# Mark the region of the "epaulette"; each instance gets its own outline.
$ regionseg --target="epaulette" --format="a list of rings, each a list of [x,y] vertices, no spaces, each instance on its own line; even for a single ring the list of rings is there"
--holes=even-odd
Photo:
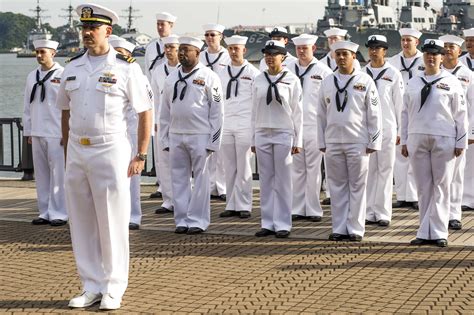
[[[87,51],[88,50],[84,50],[82,51],[76,55],[67,60],[66,59],[66,63],[68,63],[74,60],[79,58],[84,55]]]
[[[125,61],[129,63],[133,63],[137,60],[135,58],[131,57],[127,57],[119,53],[117,53],[116,57],[121,60]]]

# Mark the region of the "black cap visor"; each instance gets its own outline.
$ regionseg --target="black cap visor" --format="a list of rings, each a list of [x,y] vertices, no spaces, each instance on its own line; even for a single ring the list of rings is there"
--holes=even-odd
[[[370,41],[365,44],[365,47],[372,48],[377,48],[381,47],[387,49],[388,49],[388,44],[386,42],[375,40],[377,41]]]
[[[271,46],[267,46],[260,51],[265,54],[281,54],[286,55],[287,51],[286,48],[280,47]]]
[[[423,46],[421,50],[422,50],[423,54],[425,52],[433,54],[445,54],[445,49],[438,46],[426,45],[424,46]]]

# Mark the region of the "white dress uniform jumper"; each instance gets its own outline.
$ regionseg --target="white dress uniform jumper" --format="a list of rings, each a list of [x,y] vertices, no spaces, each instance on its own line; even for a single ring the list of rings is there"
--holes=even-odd
[[[111,47],[107,55],[94,57],[85,54],[71,61],[65,68],[57,101],[58,108],[70,111],[69,132],[66,167],[66,199],[70,220],[72,244],[79,274],[86,292],[108,294],[120,298],[124,293],[128,283],[129,251],[130,189],[130,180],[127,176],[127,170],[130,162],[131,148],[127,135],[127,113],[129,105],[138,113],[152,109],[152,93],[138,64],[128,62]]]
[[[39,217],[49,221],[56,220],[68,221],[64,191],[64,150],[60,142],[62,137],[61,132],[61,111],[55,105],[62,74],[64,69],[56,62],[49,71],[42,71],[40,67],[29,73],[25,89],[23,118],[24,130],[24,136],[32,136],[33,159],[36,181],[37,198],[39,213]]]

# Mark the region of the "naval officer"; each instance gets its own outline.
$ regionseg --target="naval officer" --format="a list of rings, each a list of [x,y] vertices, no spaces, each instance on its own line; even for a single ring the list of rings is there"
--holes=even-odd
[[[404,106],[401,119],[401,150],[403,156],[408,157],[413,169],[419,198],[419,218],[420,224],[416,238],[410,244],[420,245],[434,242],[439,247],[447,247],[450,195],[450,187],[452,180],[455,161],[462,153],[467,144],[467,121],[466,102],[463,91],[458,79],[445,70],[440,68],[444,51],[444,44],[442,40],[426,39],[422,48],[425,69],[422,75],[413,77],[408,82],[404,96]]]
[[[152,91],[147,89],[147,81],[138,64],[133,63],[134,59],[122,56],[109,45],[108,38],[112,32],[112,24],[117,23],[118,15],[110,9],[94,4],[81,4],[76,9],[82,23],[82,36],[86,52],[71,60],[64,70],[57,100],[57,107],[62,110],[62,134],[67,155],[65,185],[67,207],[70,219],[72,244],[78,270],[83,286],[83,293],[69,301],[69,306],[75,308],[86,307],[100,301],[100,309],[118,309],[127,286],[129,265],[129,233],[128,228],[130,217],[130,176],[140,173],[143,169],[150,135],[152,99]],[[130,105],[138,114],[138,154],[130,161],[131,146],[127,136],[127,112]]]
[[[278,27],[278,26],[274,28],[273,29],[269,34],[270,39],[273,40],[279,41],[283,43],[285,47],[288,45],[289,41],[289,35],[287,29],[284,27]],[[283,61],[282,66],[286,67],[289,62],[294,62],[296,59],[288,50]],[[263,72],[263,71],[268,69],[268,67],[266,63],[265,58],[262,58],[259,65],[259,70]]]
[[[365,231],[366,203],[366,192],[369,161],[369,154],[381,149],[382,139],[382,122],[380,101],[375,83],[367,73],[355,69],[353,65],[359,45],[348,41],[339,41],[330,46],[336,55],[338,70],[323,80],[320,93],[317,111],[318,117],[318,135],[319,147],[326,155],[328,183],[331,194],[332,227],[333,233],[329,236],[330,240],[339,241],[347,239],[351,241],[361,241]]]
[[[382,114],[382,127],[383,129],[381,150],[375,152],[370,155],[369,162],[368,183],[367,190],[367,205],[366,224],[377,224],[380,226],[389,226],[392,216],[393,172],[395,159],[396,139],[400,124],[400,116],[402,107],[404,89],[405,85],[401,73],[393,66],[385,60],[386,52],[388,48],[388,42],[386,37],[382,35],[373,35],[368,38],[367,45],[369,53],[370,61],[363,70],[372,77],[376,85],[379,95]]]
[[[220,213],[220,217],[238,216],[242,218],[250,218],[252,206],[252,196],[251,141],[252,137],[251,132],[252,92],[254,81],[259,71],[243,57],[246,51],[245,45],[248,37],[235,35],[225,39],[231,60],[230,64],[217,73],[222,80],[225,100],[224,107],[224,123],[221,149],[223,154],[224,160],[227,194],[225,211]]]
[[[199,39],[192,37],[180,37],[178,56],[181,66],[167,77],[163,91],[160,116],[160,138],[164,150],[169,150],[175,223],[176,225],[175,233],[182,234],[198,234],[203,232],[208,228],[210,221],[210,187],[208,163],[211,155],[220,148],[223,119],[223,108],[222,87],[219,77],[208,67],[199,62],[199,53],[204,43]],[[192,189],[190,179],[194,174],[194,186]]]
[[[302,91],[299,78],[286,68],[282,64],[287,51],[283,43],[279,41],[269,40],[262,50],[268,69],[256,77],[253,89],[252,123],[253,143],[252,151],[256,152],[260,181],[261,230],[254,234],[258,237],[273,235],[279,238],[285,238],[289,236],[292,225],[291,209],[292,205],[292,184],[291,180],[292,154],[300,153],[303,143]]]
[[[302,34],[291,39],[296,46],[297,60],[288,64],[287,68],[291,71],[299,78],[303,92],[303,145],[301,153],[294,155],[292,170],[293,191],[292,214],[293,220],[304,219],[315,222],[321,221],[323,214],[319,199],[320,195],[321,179],[321,166],[322,154],[317,144],[317,116],[316,109],[322,80],[333,72],[332,70],[313,56],[316,49],[317,36],[306,34]]]
[[[23,115],[24,135],[32,145],[33,153],[33,160],[36,178],[37,201],[39,212],[39,217],[31,221],[35,225],[49,224],[53,226],[60,226],[67,223],[67,214],[64,193],[64,153],[62,145],[61,124],[61,111],[55,107],[56,100],[62,73],[65,69],[53,60],[59,43],[51,40],[37,40],[33,42],[35,48],[36,57],[39,67],[28,74],[24,97],[24,110]]]

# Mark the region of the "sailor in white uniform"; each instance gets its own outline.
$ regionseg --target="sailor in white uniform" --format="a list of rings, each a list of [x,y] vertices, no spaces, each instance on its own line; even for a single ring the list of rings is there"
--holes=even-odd
[[[401,28],[399,32],[401,36],[401,43],[402,51],[396,55],[388,59],[388,62],[401,72],[405,84],[414,76],[422,74],[424,70],[423,59],[422,53],[416,48],[419,43],[419,39],[422,33],[414,29],[408,28]],[[393,203],[393,208],[410,207],[418,210],[418,199],[416,191],[416,186],[413,171],[408,159],[401,155],[400,147],[396,148],[396,157],[394,171],[394,175],[396,198],[397,202]],[[397,147],[400,143],[399,138],[397,138]]]
[[[295,45],[298,59],[288,64],[287,69],[293,72],[299,79],[302,86],[303,94],[303,147],[301,153],[294,155],[293,159],[292,176],[293,188],[292,219],[295,220],[303,219],[315,222],[321,221],[323,214],[319,199],[320,195],[321,181],[321,167],[322,153],[319,149],[317,141],[317,104],[322,80],[331,74],[333,71],[324,64],[316,59],[313,55],[317,48],[316,46],[317,36],[306,34],[302,34],[291,39]]]
[[[318,138],[320,150],[326,153],[328,183],[331,194],[332,231],[329,239],[335,241],[347,240],[354,241],[361,241],[365,231],[366,203],[366,192],[369,161],[369,154],[381,149],[382,139],[382,121],[380,101],[375,83],[367,73],[354,69],[353,63],[359,45],[348,41],[340,41],[333,44],[331,48],[336,54],[336,59],[338,70],[323,80],[321,88],[317,111],[318,117]]]
[[[32,221],[32,224],[37,225],[49,224],[53,226],[60,226],[66,224],[68,219],[64,194],[64,151],[62,146],[61,123],[61,111],[55,105],[63,68],[53,60],[59,43],[51,40],[37,40],[33,42],[39,67],[28,74],[24,97],[24,110],[23,115],[24,135],[32,145],[33,153],[33,161],[36,178],[37,202],[40,216]]]
[[[83,293],[70,301],[69,306],[75,308],[87,307],[101,300],[100,309],[111,310],[120,308],[122,297],[127,287],[129,266],[129,224],[131,208],[130,191],[130,175],[139,174],[143,170],[151,128],[152,90],[147,88],[147,80],[138,64],[134,63],[134,58],[128,58],[118,53],[109,44],[107,38],[112,32],[112,25],[119,20],[116,13],[104,7],[93,4],[83,4],[76,9],[82,23],[82,37],[86,52],[73,58],[64,70],[57,98],[57,107],[62,110],[62,132],[64,145],[67,150],[65,185],[67,207],[70,220],[72,245],[78,270],[83,286]],[[131,160],[131,146],[127,136],[127,113],[130,106],[138,113],[138,154]]]
[[[401,134],[402,154],[410,160],[414,172],[419,199],[420,224],[416,238],[410,244],[417,245],[433,243],[440,247],[448,246],[448,226],[450,207],[450,187],[452,182],[455,159],[459,157],[467,146],[467,121],[466,100],[460,83],[452,74],[440,68],[444,51],[444,43],[440,40],[426,39],[422,48],[425,70],[423,75],[414,77],[408,82],[404,96],[404,106],[401,119],[402,123]]]
[[[347,30],[342,29],[334,27],[336,28],[331,28],[323,32],[326,37],[327,37],[329,49],[336,42],[345,40],[347,34]],[[335,54],[333,50],[330,50],[320,61],[329,67],[333,71],[337,71],[338,67],[335,60]],[[353,65],[356,70],[360,70],[361,68],[359,61],[357,59],[353,61]]]
[[[169,149],[175,222],[176,226],[175,233],[182,234],[198,234],[203,232],[208,228],[210,221],[210,186],[208,165],[210,156],[220,148],[223,119],[223,106],[222,87],[219,77],[209,68],[199,62],[199,53],[202,47],[203,43],[200,39],[192,37],[180,37],[178,55],[181,65],[180,69],[171,72],[165,81],[162,98],[159,127],[162,146],[165,150]],[[194,186],[192,189],[190,181],[192,174],[194,175]]]
[[[245,45],[248,37],[235,35],[225,39],[231,61],[226,67],[219,70],[218,74],[222,81],[225,100],[224,121],[222,141],[222,151],[224,159],[227,193],[226,210],[220,213],[220,217],[227,217],[238,216],[242,218],[250,218],[252,206],[252,194],[251,141],[252,137],[251,130],[252,96],[252,91],[255,78],[260,72],[243,57],[246,51]]]
[[[466,152],[466,163],[464,175],[464,185],[462,203],[461,209],[464,211],[474,210],[474,176],[471,174],[474,174],[474,146],[471,145],[474,144],[474,104],[469,104],[471,108],[468,108],[468,117],[469,123],[468,142],[469,146]],[[474,71],[474,28],[470,28],[462,31],[465,38],[467,53],[460,57],[460,61],[466,65],[472,71]]]
[[[279,41],[269,40],[262,51],[264,54],[268,69],[256,77],[253,89],[253,105],[252,116],[253,144],[252,151],[256,152],[260,181],[261,230],[254,235],[260,237],[274,235],[279,238],[287,238],[290,234],[292,223],[291,211],[292,203],[292,184],[291,180],[292,154],[300,153],[303,143],[302,131],[303,127],[302,89],[299,78],[290,71],[282,66],[283,59],[287,52],[283,43]]]
[[[210,23],[202,26],[205,33],[204,35],[207,46],[200,54],[200,62],[218,74],[231,62],[228,51],[220,44],[223,38],[224,25]],[[209,162],[210,188],[210,197],[224,201],[226,200],[226,185],[224,159],[223,152],[221,149],[212,154]]]
[[[177,35],[170,35],[170,36],[162,38],[166,59],[166,61],[157,66],[157,68],[153,71],[151,85],[155,98],[154,97],[155,123],[155,130],[157,133],[157,138],[160,139],[159,126],[162,97],[165,81],[169,74],[179,68],[178,51],[179,43]],[[161,205],[155,212],[157,214],[173,213],[173,197],[172,192],[170,168],[169,151],[163,151],[162,142],[158,140],[157,153],[157,157],[160,162],[158,165],[160,176],[160,189],[162,193],[163,201]]]
[[[389,226],[392,216],[393,172],[395,159],[396,139],[400,124],[400,116],[403,105],[403,96],[405,84],[401,74],[397,69],[385,60],[386,52],[388,48],[387,38],[382,35],[373,35],[368,38],[366,45],[369,52],[370,62],[364,67],[363,71],[370,75],[375,83],[379,94],[382,113],[382,124],[383,130],[381,150],[371,154],[369,160],[369,165],[367,193],[367,205],[366,224],[377,224],[380,226]]]
[[[452,35],[445,35],[438,38],[444,42],[445,54],[443,59],[442,68],[443,69],[457,77],[463,88],[467,109],[468,117],[474,103],[474,73],[465,65],[459,61],[459,57],[462,52],[461,48],[464,41],[462,38]],[[464,186],[464,181],[466,161],[466,154],[464,151],[455,161],[454,171],[450,194],[451,196],[449,221],[448,228],[455,230],[459,230],[463,227],[461,221],[462,215],[462,210],[461,210]]]
[[[269,34],[270,39],[273,40],[279,41],[283,43],[285,47],[288,45],[289,39],[289,35],[287,29],[284,27],[278,27],[278,26],[274,28],[273,29]],[[282,66],[285,67],[291,62],[294,62],[297,58],[287,51],[287,52],[283,61]],[[265,58],[261,58],[259,66],[259,70],[262,72],[268,69],[268,67],[265,61]]]

